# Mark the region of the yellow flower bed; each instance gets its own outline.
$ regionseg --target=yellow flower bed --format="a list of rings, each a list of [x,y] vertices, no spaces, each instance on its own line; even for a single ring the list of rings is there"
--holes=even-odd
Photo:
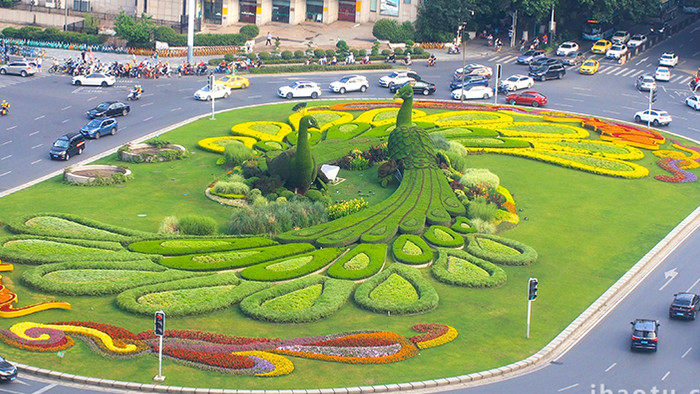
[[[324,114],[322,113],[338,115],[338,118],[330,122],[322,123],[317,116],[316,120],[319,124],[319,129],[323,131],[335,125],[339,124],[348,123],[353,121],[354,117],[351,113],[338,111],[328,110],[322,110],[318,111],[309,111],[302,115],[300,112],[295,112],[291,114],[288,118],[289,122],[295,130],[299,130],[299,125],[300,119],[304,116],[309,115]]]
[[[644,157],[644,153],[639,149],[623,144],[604,141],[572,139],[537,139],[533,138],[528,140],[536,150],[543,151],[557,151],[584,154],[608,158],[623,160],[639,160]],[[584,142],[585,144],[598,145],[602,147],[609,146],[626,150],[626,153],[616,153],[592,151],[588,149],[559,145],[560,142]]]
[[[496,190],[496,191],[505,197],[506,201],[514,204],[515,203],[514,198],[513,198],[511,193],[506,188],[501,185],[500,184]]]
[[[504,127],[503,124],[509,124],[513,122],[513,118],[509,115],[494,111],[465,110],[463,111],[453,111],[438,113],[420,118],[414,118],[414,121],[428,122],[436,124],[439,127],[448,127],[477,125],[486,128],[492,128],[496,124],[501,124],[500,127]],[[461,116],[474,116],[474,119],[449,119]],[[486,119],[482,116],[488,116]]]
[[[696,160],[700,159],[700,152],[675,144],[672,144],[673,147],[680,150],[681,152],[677,151],[667,150],[661,150],[653,152],[654,155],[658,157],[669,157],[675,159],[682,159],[682,161],[676,164],[679,168],[688,169],[692,169],[700,167],[700,163]],[[689,155],[685,154],[688,153]]]
[[[211,137],[203,139],[198,141],[198,145],[203,149],[217,153],[223,153],[225,148],[224,144],[220,144],[217,142],[224,141],[233,141],[233,140],[242,142],[245,146],[252,149],[254,144],[258,141],[255,138],[239,136],[223,136],[219,137]]]
[[[359,115],[355,120],[355,122],[361,122],[368,123],[374,126],[380,126],[388,124],[396,123],[396,115],[398,112],[398,108],[377,108],[370,110],[366,111]],[[412,121],[423,121],[424,117],[426,117],[426,113],[424,111],[413,109],[412,114]],[[394,116],[390,116],[384,119],[376,120],[375,119],[379,114],[392,113],[394,114]]]
[[[275,141],[282,142],[287,135],[292,132],[292,128],[287,124],[281,122],[269,121],[253,121],[236,124],[230,130],[233,134],[250,137],[263,141]],[[265,126],[265,125],[278,127],[279,129],[276,134],[268,133],[254,129],[255,126]]]
[[[522,130],[517,130],[517,126],[533,126],[552,127],[552,124],[541,122],[513,122],[508,128],[500,127],[496,130],[504,136],[513,137],[544,138],[562,138],[569,139],[586,138],[590,136],[589,131],[580,127],[563,124],[556,124],[555,127],[570,130],[570,132],[560,133],[551,133]]]
[[[254,375],[256,376],[264,376],[266,377],[287,375],[293,372],[294,366],[290,360],[283,356],[262,351],[244,351],[240,352],[233,352],[232,355],[251,356],[261,358],[267,360],[275,366],[275,370],[265,373],[260,373]]]
[[[425,349],[438,346],[452,341],[458,336],[458,332],[453,326],[448,326],[448,330],[445,334],[433,339],[423,342],[419,342],[416,344],[419,349]]]
[[[86,327],[65,325],[55,325],[26,322],[13,325],[10,329],[13,333],[22,338],[28,340],[45,340],[49,339],[49,334],[43,334],[36,338],[30,337],[25,334],[26,330],[34,327],[55,329],[60,330],[66,333],[73,333],[79,335],[83,335],[92,337],[101,341],[106,348],[111,351],[124,354],[131,353],[138,350],[137,346],[133,344],[127,344],[123,347],[119,347],[115,345],[113,339],[107,334],[95,329]]]

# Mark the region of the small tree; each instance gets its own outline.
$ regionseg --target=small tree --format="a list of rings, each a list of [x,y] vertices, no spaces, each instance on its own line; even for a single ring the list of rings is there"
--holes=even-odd
[[[242,26],[239,31],[240,34],[244,36],[247,40],[249,40],[256,37],[259,33],[259,27],[256,25],[252,24],[249,24]]]
[[[155,28],[155,24],[151,21],[151,17],[144,13],[139,20],[134,17],[128,15],[127,16],[123,10],[114,22],[114,28],[116,33],[119,37],[127,40],[133,43],[146,43],[151,40],[151,36]]]

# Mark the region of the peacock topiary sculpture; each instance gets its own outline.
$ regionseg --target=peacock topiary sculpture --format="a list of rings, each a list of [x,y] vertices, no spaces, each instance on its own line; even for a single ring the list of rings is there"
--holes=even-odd
[[[394,98],[403,100],[402,105],[398,112],[396,125],[388,137],[388,155],[390,160],[395,160],[401,169],[410,168],[418,168],[435,167],[437,164],[437,156],[428,132],[418,126],[414,126],[412,120],[413,88],[410,84],[406,84],[397,91]]]

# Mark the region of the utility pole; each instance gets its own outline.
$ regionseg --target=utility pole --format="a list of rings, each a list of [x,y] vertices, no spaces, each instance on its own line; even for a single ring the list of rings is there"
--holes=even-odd
[[[512,25],[511,29],[512,31],[511,40],[510,44],[511,48],[515,47],[517,34],[516,35],[517,29],[517,10],[516,10],[511,13],[512,18]]]
[[[195,4],[196,0],[189,0],[188,15],[188,32],[187,41],[188,45],[187,56],[187,62],[192,63],[193,61],[193,55],[194,33],[194,22]]]
[[[68,10],[68,0],[62,0],[65,2],[64,7],[64,31],[67,31],[68,27],[67,29],[68,23],[67,24]]]
[[[550,29],[550,35],[549,42],[554,42],[554,38],[555,34],[556,26],[554,10],[554,4],[552,4],[551,11],[551,17],[549,31]]]

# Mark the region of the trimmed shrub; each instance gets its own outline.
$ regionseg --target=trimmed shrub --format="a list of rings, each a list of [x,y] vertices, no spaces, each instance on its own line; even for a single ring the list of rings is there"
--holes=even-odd
[[[246,238],[212,238],[184,238],[162,239],[133,242],[128,245],[128,249],[135,252],[168,256],[202,253],[208,253],[252,248],[272,245],[276,245],[276,242],[267,238],[256,237]]]
[[[424,240],[419,236],[412,234],[403,234],[396,239],[392,245],[392,253],[397,261],[407,264],[416,265],[425,264],[431,262],[433,258],[433,252]]]
[[[213,188],[213,192],[217,194],[234,195],[245,195],[249,192],[250,188],[247,184],[242,182],[237,182],[219,181],[214,184]]]
[[[243,26],[239,29],[239,33],[247,40],[253,39],[254,38],[258,36],[260,32],[258,26],[254,24],[248,24]]]
[[[17,263],[32,265],[70,261],[94,260],[115,261],[123,261],[150,258],[137,253],[132,253],[125,250],[120,243],[116,242],[75,239],[25,235],[19,235],[0,238],[0,259]]]
[[[256,265],[245,269],[240,272],[240,276],[245,279],[261,281],[282,281],[297,278],[314,272],[326,266],[336,259],[346,249],[336,248],[325,248],[301,255],[297,255]]]
[[[486,234],[495,234],[497,229],[496,225],[489,221],[485,221],[479,218],[475,218],[471,222],[476,230],[475,232]]]
[[[529,265],[536,261],[538,256],[536,251],[531,247],[525,244],[511,239],[489,234],[470,234],[468,237],[468,242],[465,250],[472,255],[497,264],[507,265],[522,266]]]
[[[254,319],[265,321],[281,323],[298,323],[316,321],[330,316],[342,307],[350,297],[354,287],[353,282],[329,278],[321,276],[310,276],[285,283],[263,290],[245,298],[240,304],[241,312]]]
[[[423,234],[424,238],[430,243],[438,247],[451,248],[461,248],[464,244],[464,239],[462,236],[446,226],[433,225]]]
[[[452,230],[459,233],[466,234],[478,231],[468,218],[460,216],[455,218],[455,223],[451,227]]]
[[[214,253],[195,254],[173,257],[168,257],[164,258],[159,262],[163,266],[182,270],[203,271],[219,270],[245,267],[281,258],[309,252],[315,250],[312,244],[304,243],[299,243],[288,245],[278,245],[240,250]]]
[[[300,50],[296,50],[295,52],[294,50],[293,57],[296,59],[302,59],[306,57],[304,51]]]
[[[178,219],[178,229],[181,234],[194,235],[210,235],[215,234],[218,226],[215,220],[209,217],[197,215],[188,215]]]
[[[431,271],[433,275],[438,281],[449,284],[461,286],[482,288],[485,287],[494,287],[502,285],[507,281],[507,275],[503,269],[489,262],[474,256],[462,250],[446,249],[438,249],[438,257],[432,266]]]
[[[319,59],[325,56],[326,56],[326,51],[322,49],[315,49],[313,55],[314,53],[314,57],[319,58]]]
[[[355,280],[363,279],[374,275],[382,269],[385,261],[387,250],[387,246],[383,244],[358,244],[329,267],[326,274],[331,277],[340,279]]]
[[[361,284],[354,293],[354,298],[357,304],[363,308],[372,311],[382,313],[409,314],[424,313],[437,307],[439,300],[438,294],[429,282],[424,278],[419,270],[399,264],[393,264],[381,273]]]
[[[153,234],[120,227],[114,226],[79,216],[70,214],[52,213],[37,213],[22,218],[18,220],[6,223],[6,228],[13,233],[18,233],[51,236],[53,237],[72,238],[112,241],[126,241],[133,237],[144,236],[148,236]]]
[[[486,185],[490,186],[494,188],[498,188],[500,181],[498,176],[487,169],[475,168],[470,168],[465,170],[464,174],[459,181],[466,187],[481,185]]]

